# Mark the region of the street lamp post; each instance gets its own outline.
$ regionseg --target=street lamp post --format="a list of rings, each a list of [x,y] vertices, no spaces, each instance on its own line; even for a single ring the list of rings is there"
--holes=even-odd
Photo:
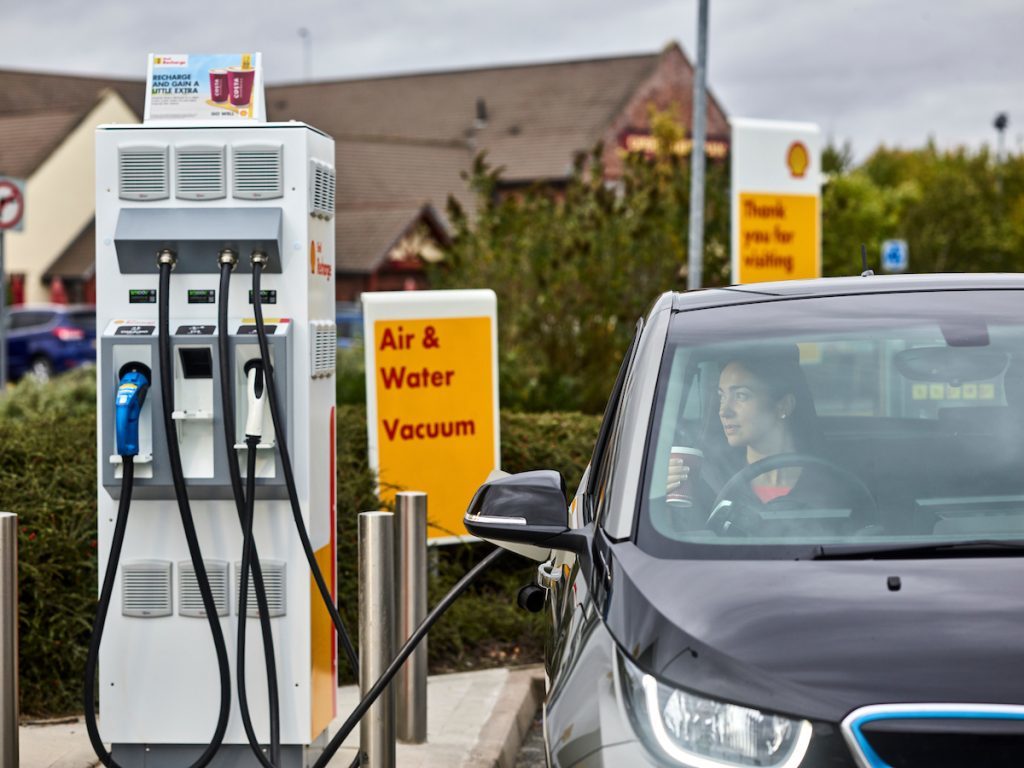
[[[312,65],[311,34],[309,29],[305,27],[300,27],[297,32],[303,43],[303,79],[308,82],[312,76]]]
[[[705,156],[706,119],[706,81],[708,0],[699,0],[697,64],[694,76],[694,92],[692,108],[691,185],[687,271],[687,286],[690,290],[702,288],[702,273],[704,218]]]

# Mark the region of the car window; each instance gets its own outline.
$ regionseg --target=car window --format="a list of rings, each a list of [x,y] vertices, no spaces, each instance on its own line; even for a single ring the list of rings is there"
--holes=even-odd
[[[606,488],[609,474],[612,463],[609,448],[614,442],[621,398],[628,372],[634,356],[643,327],[642,319],[637,322],[635,335],[623,358],[606,407],[590,464],[590,470],[587,494],[589,501],[584,511],[584,518],[587,523],[593,520]]]
[[[1024,364],[1024,319],[1019,315],[1020,293],[1003,291],[833,297],[784,301],[683,313],[673,323],[660,375],[654,427],[649,442],[637,542],[664,554],[728,548],[730,555],[789,556],[793,549],[870,541],[961,541],[982,538],[1024,540]]]
[[[13,313],[12,312],[10,326],[11,330],[21,330],[45,326],[51,323],[54,319],[55,313],[51,311],[22,311]]]
[[[73,327],[88,331],[95,331],[96,327],[96,316],[94,311],[83,310],[69,313],[67,317],[68,324]]]

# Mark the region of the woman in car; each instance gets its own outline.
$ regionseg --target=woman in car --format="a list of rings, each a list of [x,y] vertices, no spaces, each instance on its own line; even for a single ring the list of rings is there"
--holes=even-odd
[[[718,486],[745,466],[782,454],[820,455],[820,442],[812,397],[799,363],[799,349],[794,345],[768,347],[745,352],[724,360],[719,379],[719,417],[722,433],[707,446],[710,474],[720,476],[723,480],[716,484],[713,477],[704,477],[703,482]],[[806,476],[791,501],[807,502],[825,491],[818,471],[808,471],[807,465],[794,462],[790,465],[779,466],[755,477],[750,484],[750,490],[764,504],[787,496],[797,488],[801,476]],[[688,480],[690,470],[682,458],[672,457],[669,461],[667,493]],[[721,435],[728,447],[722,446]]]

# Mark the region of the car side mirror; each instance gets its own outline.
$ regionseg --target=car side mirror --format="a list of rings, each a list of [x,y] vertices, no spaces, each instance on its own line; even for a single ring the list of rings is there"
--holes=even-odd
[[[549,559],[552,549],[571,551],[579,554],[586,551],[590,539],[583,531],[569,528],[565,481],[560,473],[553,470],[537,470],[510,475],[492,477],[479,488],[471,501],[464,518],[465,527],[474,535],[529,558],[542,562]]]

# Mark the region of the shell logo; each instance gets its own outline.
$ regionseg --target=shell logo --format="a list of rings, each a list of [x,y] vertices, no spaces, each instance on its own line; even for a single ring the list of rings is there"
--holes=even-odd
[[[787,152],[786,158],[786,162],[791,174],[795,178],[803,178],[810,163],[810,159],[808,151],[805,145],[799,141],[794,141],[790,146]]]

